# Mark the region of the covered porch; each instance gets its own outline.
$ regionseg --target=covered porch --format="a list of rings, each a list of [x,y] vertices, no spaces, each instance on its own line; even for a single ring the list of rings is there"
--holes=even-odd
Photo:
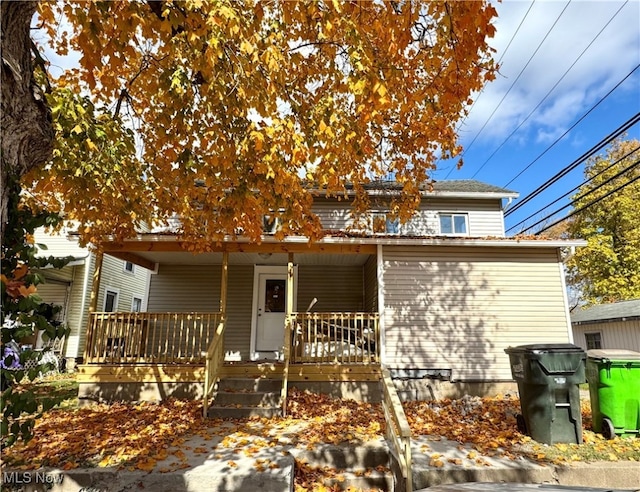
[[[176,239],[146,240],[142,237],[132,241],[104,244],[104,253],[152,270],[147,312],[105,312],[99,308],[101,255],[98,255],[87,331],[83,364],[79,366],[79,383],[88,386],[112,386],[116,394],[128,394],[124,386],[140,387],[132,392],[132,399],[153,399],[176,395],[208,399],[219,379],[231,377],[253,377],[283,379],[283,397],[289,384],[318,382],[336,384],[380,381],[381,323],[378,311],[377,250],[375,245],[338,243],[309,245],[305,242],[279,242],[267,240],[261,244],[224,242],[204,254],[192,254]]]

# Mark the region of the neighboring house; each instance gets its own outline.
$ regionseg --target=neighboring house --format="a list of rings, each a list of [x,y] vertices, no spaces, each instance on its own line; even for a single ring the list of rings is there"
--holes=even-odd
[[[625,349],[640,352],[640,299],[594,306],[573,312],[571,316],[573,331],[574,343],[585,350],[596,349]]]
[[[44,244],[48,247],[39,251],[39,256],[74,257],[63,269],[47,268],[40,270],[46,281],[38,286],[38,293],[45,303],[61,306],[57,321],[64,323],[70,328],[70,333],[66,340],[56,342],[53,347],[60,357],[66,359],[66,369],[73,369],[78,362],[82,362],[84,352],[93,276],[96,264],[96,255],[87,249],[79,246],[77,236],[64,230],[59,234],[49,234],[40,228],[35,235],[36,243]],[[96,301],[97,311],[118,311],[125,312],[146,310],[150,272],[129,262],[108,256],[102,263],[101,281]],[[35,348],[41,348],[44,344],[40,333]]]
[[[325,389],[373,399],[383,366],[414,395],[423,395],[431,377],[448,380],[461,391],[493,391],[496,383],[513,382],[506,347],[534,343],[565,343],[572,340],[561,253],[562,248],[581,245],[585,242],[505,237],[503,209],[518,194],[476,181],[448,181],[435,183],[434,191],[424,190],[419,212],[405,225],[393,221],[384,205],[395,186],[389,183],[370,185],[370,192],[379,202],[371,212],[369,230],[351,235],[349,203],[323,197],[316,198],[314,208],[328,233],[322,240],[309,244],[304,236],[275,240],[269,223],[260,245],[242,237],[211,245],[211,252],[196,254],[184,250],[180,238],[171,233],[142,234],[128,241],[103,243],[105,257],[123,258],[151,271],[147,313],[132,316],[128,313],[94,314],[89,329],[87,359],[80,369],[81,396],[96,398],[162,398],[174,395],[201,396],[205,379],[208,393],[217,379],[243,375],[282,379],[285,396],[287,385],[324,385]]]

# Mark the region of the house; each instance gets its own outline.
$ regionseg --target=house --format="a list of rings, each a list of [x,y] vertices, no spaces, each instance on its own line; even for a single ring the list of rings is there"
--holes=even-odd
[[[575,311],[571,315],[574,343],[585,350],[594,349],[626,349],[640,352],[640,299],[593,306],[589,308]]]
[[[49,234],[42,228],[36,231],[35,236],[36,243],[43,244],[48,248],[39,251],[39,256],[72,257],[72,261],[61,269],[47,268],[40,271],[45,279],[44,283],[38,285],[38,294],[44,302],[61,308],[57,315],[57,321],[66,324],[70,329],[70,333],[66,340],[53,341],[52,348],[59,358],[64,359],[67,370],[73,370],[77,362],[81,362],[85,346],[85,337],[92,291],[92,279],[95,272],[96,254],[79,245],[77,236],[64,229],[61,234]],[[148,285],[150,274],[148,270],[114,257],[107,257],[102,263],[101,281],[96,300],[101,311],[137,312],[146,310]],[[41,348],[46,345],[40,334],[35,341],[35,348]]]
[[[217,381],[235,377],[256,377],[281,381],[285,399],[287,384],[366,399],[378,399],[381,371],[386,368],[406,397],[426,397],[437,389],[441,395],[459,392],[494,392],[513,384],[506,347],[532,343],[567,343],[572,338],[562,261],[562,249],[584,242],[505,237],[503,208],[518,194],[480,181],[438,181],[432,190],[424,188],[418,213],[407,224],[400,224],[387,214],[383,199],[395,191],[394,183],[373,183],[369,191],[378,198],[366,231],[350,235],[349,203],[318,195],[313,206],[328,235],[312,244],[303,236],[278,240],[266,229],[260,245],[242,237],[211,245],[211,252],[192,254],[172,232],[142,234],[123,242],[104,242],[102,256],[124,260],[151,271],[146,313],[102,312],[99,301],[91,309],[84,360],[79,369],[80,397],[99,399],[157,399],[172,396],[202,397],[211,394]]]

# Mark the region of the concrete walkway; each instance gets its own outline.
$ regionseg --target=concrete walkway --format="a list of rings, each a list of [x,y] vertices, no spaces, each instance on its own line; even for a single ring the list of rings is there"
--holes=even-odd
[[[177,439],[164,458],[151,465],[149,471],[106,468],[77,469],[68,471],[48,470],[41,472],[3,472],[3,490],[46,490],[72,492],[150,491],[155,492],[243,491],[280,492],[293,490],[296,459],[313,467],[326,467],[331,481],[362,490],[389,490],[393,488],[393,480],[386,469],[388,462],[388,446],[381,440],[359,445],[338,446],[323,444],[310,445],[298,443],[292,429],[269,427],[268,431],[261,429],[259,421],[242,425],[225,423],[187,439]],[[413,440],[413,470],[414,490],[447,483],[478,482],[500,482],[541,483],[636,490],[640,489],[640,463],[633,462],[580,463],[568,466],[540,465],[524,459],[491,458],[458,443],[432,436],[423,436]]]

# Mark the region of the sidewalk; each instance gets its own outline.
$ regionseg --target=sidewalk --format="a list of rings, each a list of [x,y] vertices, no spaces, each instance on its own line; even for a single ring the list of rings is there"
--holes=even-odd
[[[270,427],[265,431],[259,421],[240,424],[222,423],[185,439],[177,438],[161,460],[149,460],[149,471],[108,468],[82,468],[66,471],[50,469],[45,472],[23,472],[3,471],[3,490],[46,490],[70,492],[151,491],[155,492],[204,491],[290,491],[294,489],[295,461],[306,462],[308,467],[327,467],[318,474],[327,476],[330,483],[340,483],[344,489],[349,485],[361,490],[387,490],[393,487],[383,462],[388,461],[388,448],[383,440],[357,445],[304,444],[297,442],[296,433],[305,431],[303,423],[298,429]],[[414,490],[444,483],[493,482],[543,483],[592,487],[605,487],[634,490],[640,487],[640,464],[636,462],[600,462],[569,465],[541,465],[522,458],[513,459],[484,456],[468,446],[434,436],[421,436],[412,440]]]

